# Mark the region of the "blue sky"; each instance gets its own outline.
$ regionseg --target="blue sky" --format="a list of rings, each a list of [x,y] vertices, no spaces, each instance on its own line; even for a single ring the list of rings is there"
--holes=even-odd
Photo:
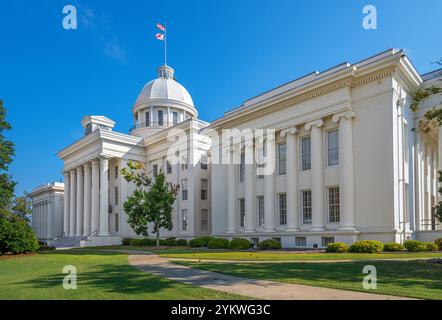
[[[81,118],[87,114],[105,115],[117,122],[115,130],[127,133],[132,123],[131,107],[143,85],[156,76],[156,68],[163,63],[162,43],[154,38],[156,22],[166,22],[168,27],[168,64],[175,68],[177,79],[189,90],[203,120],[210,121],[222,115],[224,111],[239,105],[246,99],[315,70],[321,71],[345,61],[354,62],[392,47],[405,49],[418,70],[423,74],[437,67],[431,63],[442,58],[442,43],[440,39],[442,28],[442,0],[410,1],[372,1],[345,0],[337,1],[251,0],[126,1],[44,0],[37,1],[3,0],[0,4],[0,99],[4,100],[13,129],[7,136],[16,143],[16,156],[10,172],[18,183],[16,192],[29,191],[41,183],[59,180],[62,176],[62,163],[56,156],[56,152],[82,137]],[[76,5],[78,12],[78,30],[64,30],[62,26],[62,8],[68,4]],[[362,28],[362,8],[368,4],[376,5],[378,15],[378,30],[366,30]]]

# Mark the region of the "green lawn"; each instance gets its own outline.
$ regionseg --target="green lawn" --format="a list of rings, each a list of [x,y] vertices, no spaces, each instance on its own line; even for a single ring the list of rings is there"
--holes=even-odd
[[[279,252],[275,251],[271,252],[261,251],[219,251],[187,250],[171,249],[168,250],[157,251],[161,257],[173,258],[196,259],[223,260],[252,261],[303,261],[326,260],[365,260],[388,259],[400,259],[423,258],[442,258],[442,252],[414,252],[372,254],[350,253],[321,253]]]
[[[11,257],[0,257],[0,299],[134,299],[231,299],[237,299],[242,297],[203,288],[182,284],[139,271],[128,264],[127,255],[117,253],[86,250],[69,250],[45,254]],[[65,290],[62,286],[62,281],[64,277],[62,270],[65,265],[74,265],[78,270],[77,290]]]
[[[365,290],[362,285],[362,280],[366,275],[362,273],[363,267],[368,264],[360,261],[348,262],[320,263],[277,263],[273,264],[265,263],[256,264],[250,263],[212,263],[180,261],[175,262],[188,266],[237,276],[293,283],[374,293],[404,296],[427,299],[442,299],[442,265],[426,260],[419,260],[415,261],[372,261],[368,263],[377,267],[377,290]]]

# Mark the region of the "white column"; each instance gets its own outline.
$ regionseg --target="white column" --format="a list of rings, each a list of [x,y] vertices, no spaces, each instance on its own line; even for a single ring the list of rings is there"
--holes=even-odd
[[[76,170],[74,169],[70,171],[70,201],[70,217],[69,232],[69,236],[75,236],[76,228],[76,176]]]
[[[84,197],[84,193],[83,188],[84,190],[83,168],[84,167],[81,166],[77,167],[77,181],[76,185],[77,189],[76,196],[76,236],[81,236],[83,233],[83,217]]]
[[[150,108],[150,114],[149,112],[150,120],[150,126],[153,126],[154,124],[154,109],[152,105]]]
[[[324,158],[323,151],[324,147],[323,142],[323,134],[322,130],[323,122],[321,119],[305,124],[305,130],[311,130],[311,174],[312,208],[312,226],[311,231],[320,231],[324,230],[324,217],[325,213],[324,206],[324,200],[325,196],[324,189]]]
[[[276,217],[275,212],[275,185],[274,179],[276,167],[275,156],[276,151],[274,139],[274,135],[266,134],[266,141],[264,141],[266,149],[266,156],[265,156],[267,164],[265,165],[273,165],[273,170],[269,170],[268,174],[264,174],[264,232],[274,232],[276,223],[275,222]]]
[[[99,166],[100,168],[99,160],[95,159],[91,161],[92,173],[92,177],[91,181],[92,185],[91,192],[92,193],[91,200],[91,233],[96,231],[98,235],[99,227],[99,210],[100,202],[99,181],[100,177]]]
[[[170,107],[168,105],[167,110],[167,116],[168,126],[171,126],[172,124],[170,111]]]
[[[38,203],[36,207],[36,234],[38,239],[40,239],[41,235],[41,229],[40,212],[40,203]]]
[[[349,111],[333,116],[332,121],[335,122],[339,122],[338,139],[339,157],[338,155],[339,167],[339,185],[340,207],[340,230],[355,230],[354,182],[354,162],[352,132],[352,119],[354,116],[354,112]]]
[[[46,211],[45,215],[47,220],[46,221],[47,230],[46,231],[46,238],[51,239],[56,235],[54,234],[53,233],[53,228],[54,218],[52,214],[52,210],[51,201],[49,200],[46,205],[45,207]]]
[[[108,158],[101,158],[100,161],[100,208],[99,235],[104,236],[109,235],[108,216],[108,208],[109,204],[108,193]]]
[[[69,213],[70,207],[70,176],[69,171],[65,171],[64,174],[64,197],[63,202],[64,206],[63,219],[63,230],[64,236],[68,236],[69,234],[69,217],[70,211]]]
[[[235,163],[234,159],[236,159],[235,154],[235,147],[230,148],[225,148],[224,152],[223,163],[227,168],[227,188],[226,192],[227,196],[227,208],[228,212],[227,231],[229,233],[235,233],[237,230],[237,220],[238,222],[236,211],[236,172],[237,166]]]
[[[286,231],[297,231],[299,226],[299,217],[298,213],[299,211],[298,200],[299,196],[298,183],[299,185],[298,176],[298,154],[297,139],[296,135],[298,130],[294,127],[281,131],[281,137],[286,137],[286,188],[287,210],[287,224]]]
[[[254,158],[254,145],[253,140],[246,141],[245,146],[245,193],[244,191],[245,199],[245,232],[255,232],[255,181]]]
[[[84,213],[84,222],[83,235],[88,235],[92,232],[91,227],[91,198],[92,194],[91,185],[91,164],[89,163],[85,163],[84,166],[84,209],[83,207]]]

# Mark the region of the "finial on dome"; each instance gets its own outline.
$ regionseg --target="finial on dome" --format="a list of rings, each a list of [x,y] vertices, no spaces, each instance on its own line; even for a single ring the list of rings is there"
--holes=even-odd
[[[158,67],[158,77],[161,78],[170,79],[174,79],[174,69],[166,65],[165,65]]]

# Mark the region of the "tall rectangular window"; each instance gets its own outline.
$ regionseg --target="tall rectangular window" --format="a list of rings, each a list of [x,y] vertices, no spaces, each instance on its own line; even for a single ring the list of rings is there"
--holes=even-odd
[[[187,231],[188,229],[188,211],[187,209],[183,209],[181,210],[182,214],[182,231]]]
[[[302,204],[301,202],[302,207],[303,223],[306,224],[311,224],[312,222],[312,203],[311,190],[304,190],[301,192]]]
[[[303,171],[312,169],[311,168],[311,138],[309,137],[305,137],[301,139],[301,155],[302,169]]]
[[[115,198],[114,202],[116,206],[119,204],[119,192],[118,187],[115,187],[114,190],[114,194]]]
[[[164,111],[160,110],[158,112],[158,124],[159,126],[163,126],[163,112]]]
[[[178,114],[177,112],[173,112],[173,125],[176,125],[178,122]]]
[[[286,174],[286,143],[281,143],[277,145],[278,155],[277,153],[278,161],[278,173],[279,175],[283,175]]]
[[[266,148],[266,144],[265,141],[262,149],[258,151],[257,168],[257,179],[260,180],[264,178],[264,176],[262,173],[265,167]]]
[[[206,179],[201,179],[201,200],[207,200],[208,198],[208,180]]]
[[[244,198],[240,198],[238,203],[238,207],[239,225],[240,227],[244,227],[245,225],[245,202]]]
[[[118,178],[119,171],[119,167],[117,166],[115,166],[114,171],[114,177],[117,178]]]
[[[159,165],[155,164],[153,166],[153,175],[155,178],[158,174],[158,166]]]
[[[243,150],[242,149],[241,154],[239,169],[239,180],[240,182],[244,182],[245,176],[245,151]]]
[[[118,232],[119,230],[119,215],[117,214],[115,214],[115,232]]]
[[[150,127],[150,112],[145,112],[145,119],[146,127]]]
[[[207,161],[207,157],[206,155],[202,155],[201,157],[200,164],[202,170],[207,170],[208,166]]]
[[[339,201],[340,203],[339,194],[339,188],[338,186],[334,186],[332,187],[328,187],[328,202],[329,222],[332,223],[336,223],[340,221],[340,206]]]
[[[287,200],[285,192],[280,194],[278,194],[278,202],[279,220],[279,224],[282,225],[286,225],[287,223]]]
[[[322,237],[321,238],[321,246],[323,247],[327,247],[328,245],[329,244],[334,243],[334,237],[326,236]]]
[[[295,246],[298,247],[303,247],[307,246],[307,242],[306,237],[295,237]]]
[[[327,156],[328,162],[328,166],[336,165],[338,164],[339,154],[338,130],[336,128],[335,130],[327,131],[327,150],[328,158]]]
[[[181,182],[182,194],[182,200],[187,200],[188,198],[188,188],[187,179],[183,179]]]
[[[258,225],[260,226],[264,226],[264,196],[257,196],[257,211]]]
[[[200,226],[201,231],[207,231],[208,229],[208,209],[201,209]]]
[[[167,160],[166,161],[166,170],[167,174],[171,174],[172,172],[172,167],[171,163]]]
[[[187,157],[183,157],[182,160],[181,165],[181,169],[183,170],[187,170],[188,168],[188,159]]]

